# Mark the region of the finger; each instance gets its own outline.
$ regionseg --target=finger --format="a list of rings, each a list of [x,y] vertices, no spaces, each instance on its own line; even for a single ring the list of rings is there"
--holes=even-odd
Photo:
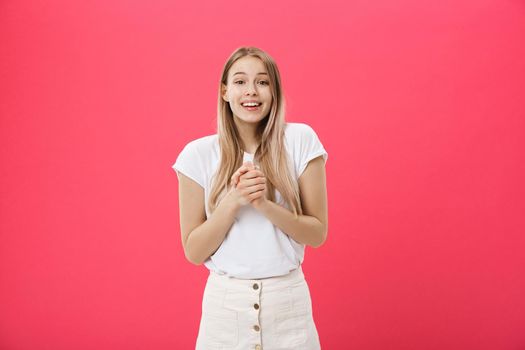
[[[245,166],[242,166],[232,175],[231,180],[235,182],[238,182],[239,177],[243,174],[249,171],[250,170],[249,168]]]
[[[247,161],[232,175],[231,180],[236,182],[237,184],[239,180],[240,182],[239,177],[240,177],[248,172],[256,169],[254,165],[251,162]]]
[[[239,181],[239,176],[240,176],[236,171],[232,177],[232,184],[233,182],[234,186],[238,186],[237,185]]]
[[[264,192],[266,188],[266,185],[264,184],[258,184],[253,186],[256,190],[255,192]]]
[[[246,164],[242,167],[245,167],[243,168],[249,171],[252,170],[256,169],[256,167],[253,163],[250,163]]]
[[[251,202],[253,200],[263,196],[264,192],[264,190],[261,190],[253,192],[248,195],[248,200]]]
[[[258,177],[246,178],[242,178],[242,180],[244,180],[246,184],[246,186],[253,186],[261,184],[265,184],[267,183],[267,179],[264,177],[256,176]],[[240,180],[239,181],[240,183]]]
[[[262,171],[254,169],[254,170],[249,171],[244,174],[243,173],[240,177],[240,179],[249,179],[257,177],[265,177],[264,173]]]
[[[244,182],[243,186],[243,190],[246,191],[247,191],[248,194],[254,192],[267,189],[266,188],[266,182],[259,182],[258,180],[252,181],[254,180],[250,181]]]
[[[241,175],[251,170],[252,170],[251,166],[247,165],[244,165],[240,167],[236,172],[237,173],[240,175]]]

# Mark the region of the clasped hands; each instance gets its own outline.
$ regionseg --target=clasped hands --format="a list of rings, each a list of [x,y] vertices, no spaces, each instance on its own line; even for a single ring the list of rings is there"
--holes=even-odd
[[[259,168],[250,161],[246,161],[232,176],[230,180],[232,194],[239,205],[251,204],[255,209],[262,205],[267,201],[266,196],[266,177]]]

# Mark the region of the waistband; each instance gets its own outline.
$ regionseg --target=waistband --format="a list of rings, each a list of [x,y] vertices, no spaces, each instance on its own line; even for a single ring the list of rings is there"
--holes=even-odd
[[[225,275],[221,275],[212,270],[210,272],[207,282],[223,288],[231,290],[247,291],[259,289],[268,291],[271,290],[275,290],[288,287],[293,284],[298,283],[304,280],[304,276],[301,265],[299,267],[282,276],[277,276],[259,279],[241,279]]]

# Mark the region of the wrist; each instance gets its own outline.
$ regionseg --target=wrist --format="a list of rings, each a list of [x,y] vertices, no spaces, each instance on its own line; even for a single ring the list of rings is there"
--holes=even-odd
[[[240,206],[233,196],[229,195],[232,193],[230,191],[226,196],[221,202],[222,206],[224,206],[227,211],[232,213],[234,215],[236,214],[240,207]]]
[[[261,212],[265,212],[263,211],[267,210],[271,203],[270,203],[271,201],[265,198],[259,202],[258,203],[253,205],[255,208],[256,209],[260,211]]]

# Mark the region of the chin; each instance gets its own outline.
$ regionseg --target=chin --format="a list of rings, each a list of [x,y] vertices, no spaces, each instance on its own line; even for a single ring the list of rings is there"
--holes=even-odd
[[[242,121],[248,123],[257,123],[265,119],[265,117],[259,116],[245,116],[241,117],[237,117]]]

